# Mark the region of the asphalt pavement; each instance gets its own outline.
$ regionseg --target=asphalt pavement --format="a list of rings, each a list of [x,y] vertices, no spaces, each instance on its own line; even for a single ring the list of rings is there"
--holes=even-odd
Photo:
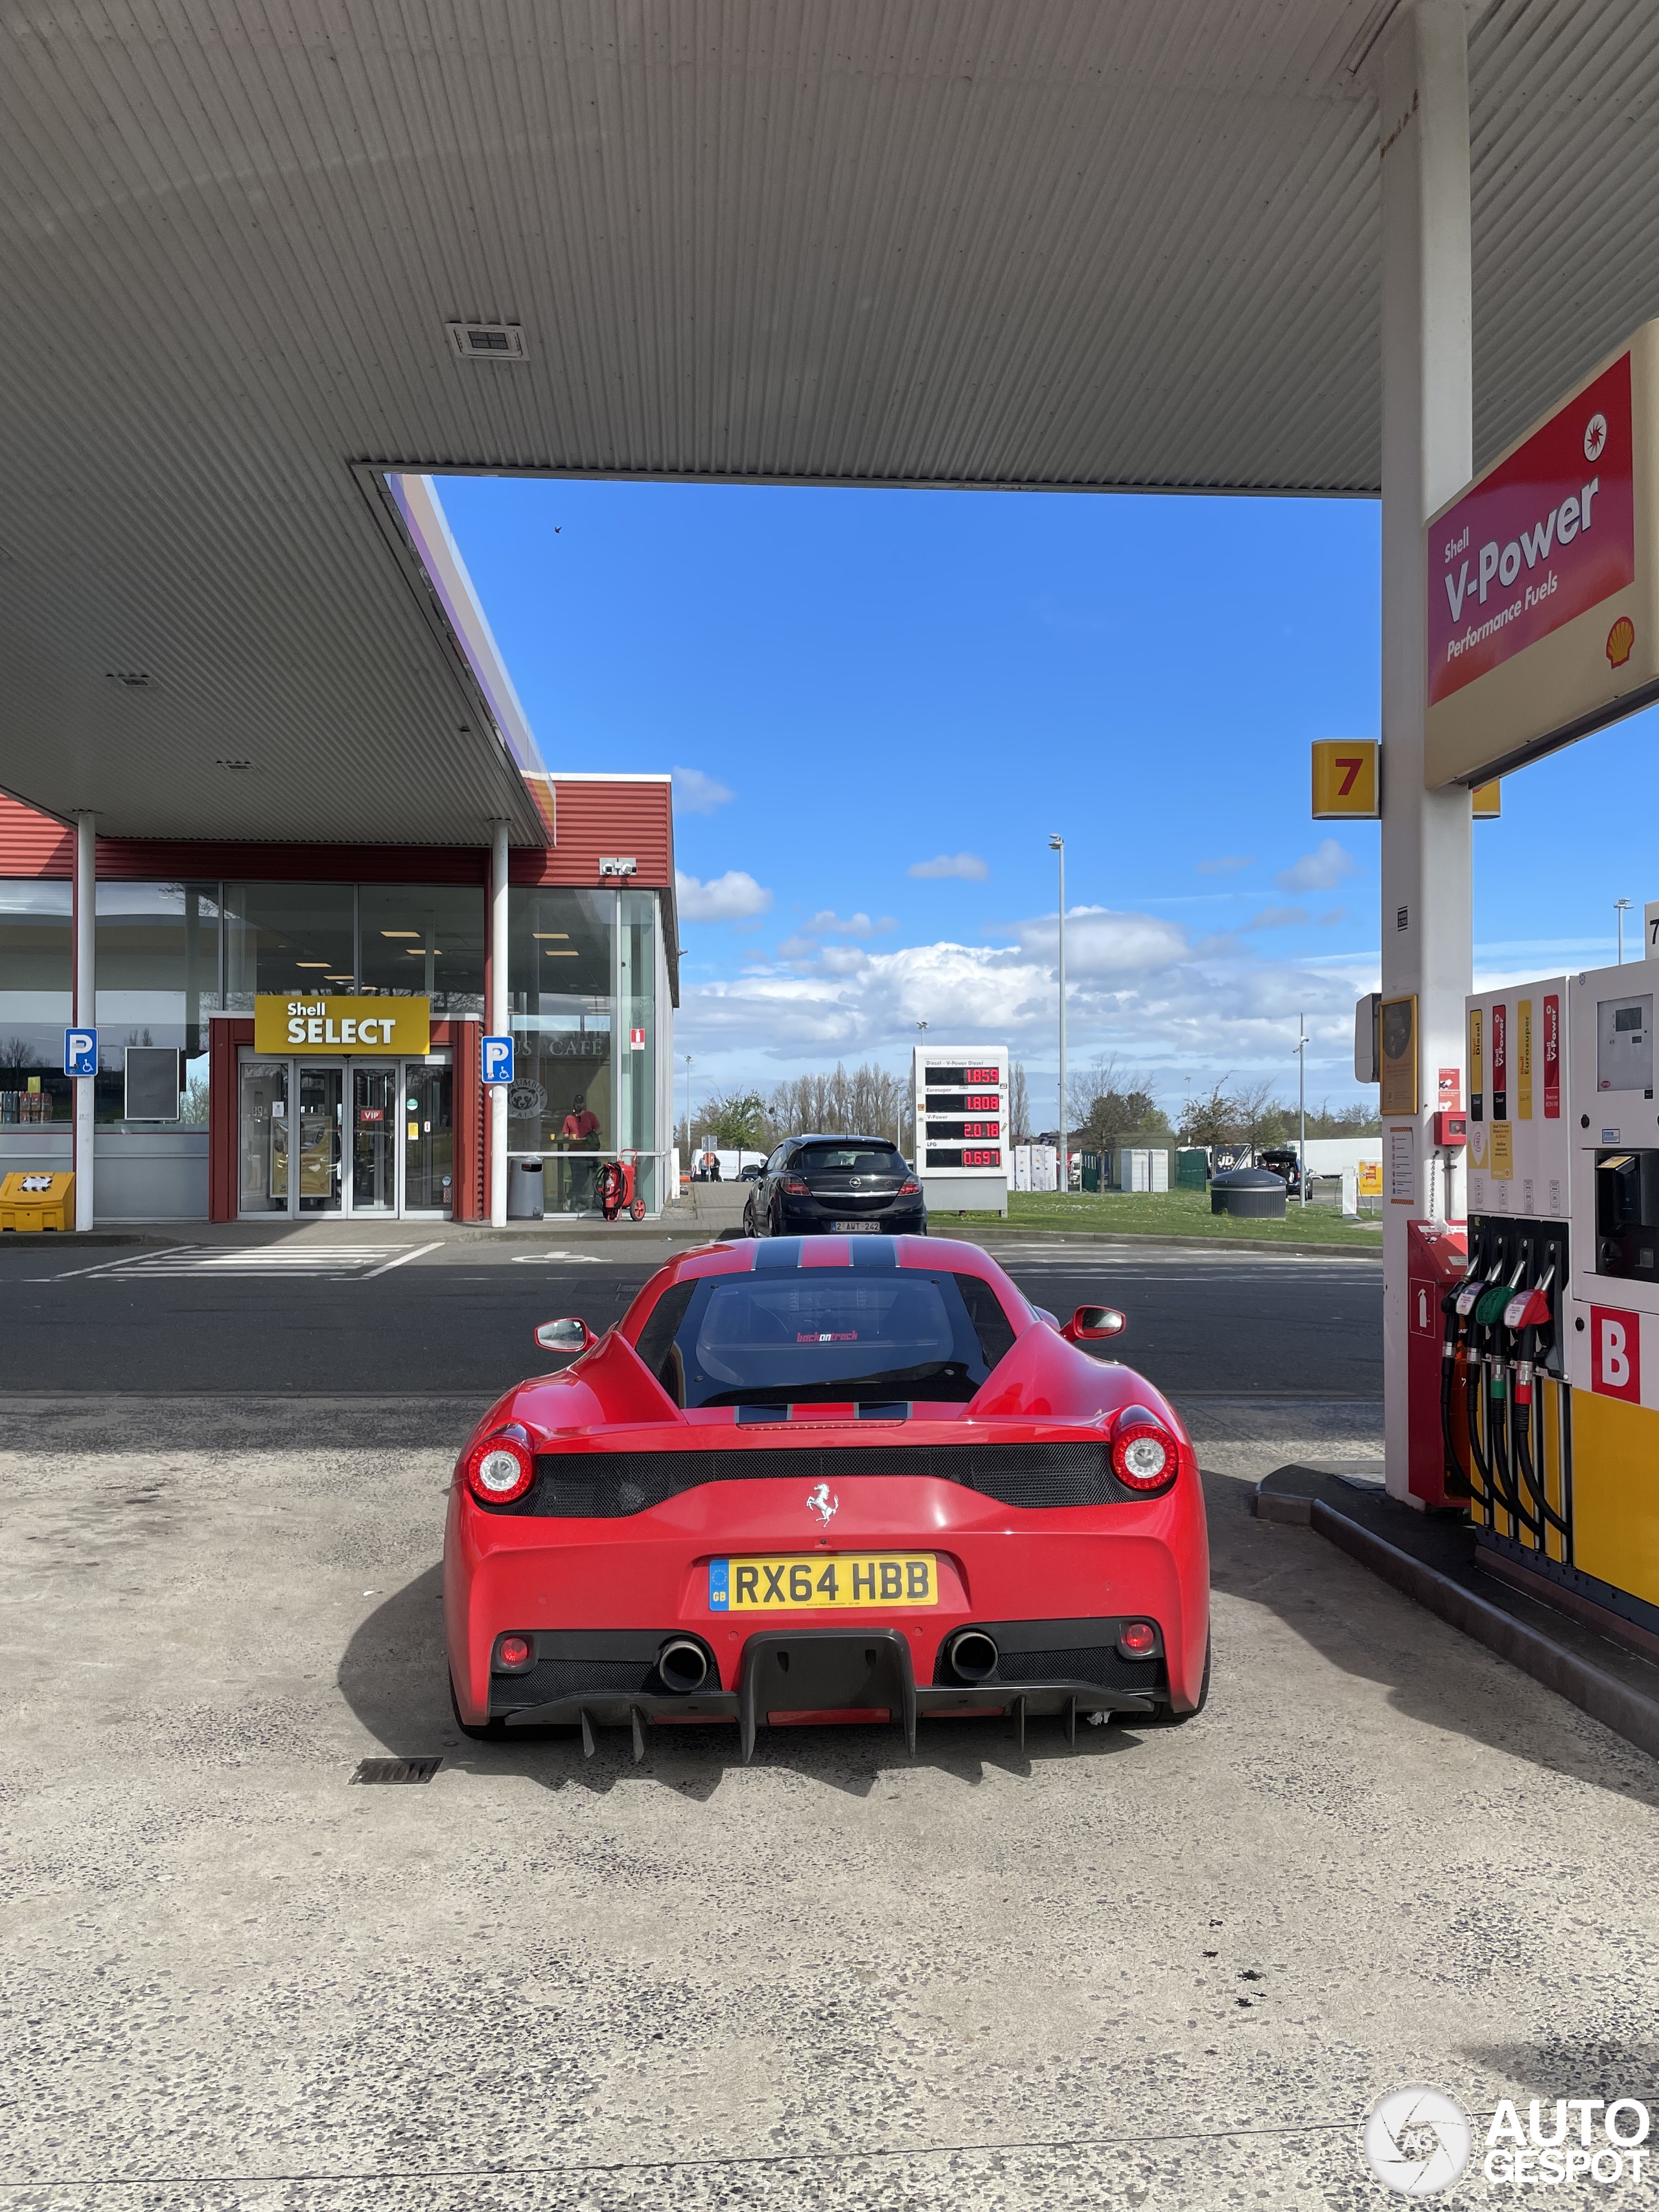
[[[634,1235],[620,1245],[590,1237],[421,1240],[407,1224],[403,1233],[289,1237],[258,1245],[183,1242],[176,1249],[0,1244],[0,1394],[291,1395],[488,1398],[547,1363],[532,1341],[537,1323],[579,1313],[598,1331],[620,1317],[643,1282],[684,1240]],[[1122,1307],[1130,1326],[1110,1350],[1176,1399],[1252,1395],[1373,1401],[1381,1399],[1381,1266],[1370,1261],[1003,1238],[993,1247],[1029,1298],[1064,1318],[1078,1304],[1099,1300]]]

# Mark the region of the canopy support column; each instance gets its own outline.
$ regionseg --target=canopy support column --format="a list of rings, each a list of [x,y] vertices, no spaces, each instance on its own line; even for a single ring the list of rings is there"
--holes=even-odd
[[[489,1000],[488,1013],[489,1034],[506,1036],[510,1026],[508,975],[509,939],[508,825],[504,820],[492,823],[489,912]],[[507,1222],[507,1086],[498,1083],[489,1085],[489,1206],[491,1226],[504,1227]]]
[[[1382,56],[1379,115],[1382,194],[1382,697],[1381,977],[1383,998],[1417,997],[1418,1091],[1415,1113],[1383,1112],[1385,1475],[1389,1493],[1407,1499],[1407,1222],[1452,1213],[1431,1139],[1438,1069],[1463,1065],[1464,999],[1472,981],[1471,799],[1467,788],[1425,789],[1425,520],[1472,475],[1471,245],[1467,38],[1462,0],[1412,0],[1392,26]]]
[[[95,816],[88,811],[76,815],[76,843],[72,914],[74,984],[72,1020],[76,1028],[96,1028],[95,963],[96,927]],[[72,1166],[75,1176],[75,1226],[77,1231],[90,1231],[95,1219],[95,1077],[74,1078],[72,1101]]]

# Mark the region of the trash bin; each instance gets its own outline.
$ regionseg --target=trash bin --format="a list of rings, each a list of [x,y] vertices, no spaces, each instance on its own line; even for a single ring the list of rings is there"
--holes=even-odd
[[[1176,1152],[1176,1188],[1202,1190],[1206,1185],[1209,1172],[1207,1154],[1203,1148],[1182,1148]]]
[[[543,1158],[539,1156],[508,1156],[507,1212],[508,1219],[532,1220],[544,1218]]]
[[[1211,1182],[1212,1212],[1245,1218],[1285,1219],[1288,1191],[1282,1178],[1268,1169],[1242,1169],[1226,1171],[1213,1176]]]

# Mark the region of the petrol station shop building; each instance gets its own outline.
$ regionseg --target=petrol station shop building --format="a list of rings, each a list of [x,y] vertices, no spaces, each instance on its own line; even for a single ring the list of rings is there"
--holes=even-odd
[[[307,844],[97,836],[94,867],[97,1078],[93,1087],[96,1210],[99,1220],[177,1221],[343,1216],[489,1218],[492,1134],[479,1052],[491,999],[490,848],[478,844]],[[524,780],[549,842],[510,850],[507,899],[507,1006],[516,1052],[506,1120],[508,1162],[539,1163],[545,1212],[591,1211],[599,1162],[632,1154],[647,1210],[659,1211],[669,1190],[672,1018],[678,975],[669,778],[531,773]],[[64,1035],[75,1012],[76,829],[15,799],[0,797],[0,1173],[70,1168],[75,1084],[63,1073]]]

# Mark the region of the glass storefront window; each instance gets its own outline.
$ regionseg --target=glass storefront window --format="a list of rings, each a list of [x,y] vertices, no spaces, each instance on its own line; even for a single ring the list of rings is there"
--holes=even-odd
[[[223,890],[226,940],[226,1005],[228,1011],[252,1013],[256,994],[349,994],[356,982],[356,890],[352,885],[308,884],[226,884]]]
[[[289,1062],[243,1060],[240,1068],[240,1211],[242,1214],[289,1212]]]
[[[206,1125],[208,1117],[208,1019],[221,1003],[219,888],[216,884],[100,883],[97,887],[96,959],[100,1073],[95,1088],[96,1117],[100,1126],[140,1129]]]
[[[549,1212],[586,1212],[597,1207],[596,1179],[599,1159],[615,1155],[612,1045],[615,892],[526,887],[509,893],[509,981],[517,1076],[508,1102],[508,1154],[544,1158],[544,1207]]]
[[[359,988],[367,992],[430,995],[434,1018],[483,1015],[486,912],[486,894],[481,886],[362,886],[358,891]]]
[[[72,1018],[73,955],[71,886],[66,882],[7,879],[0,882],[0,1126],[71,1118],[71,1085],[63,1074],[63,1031]]]

